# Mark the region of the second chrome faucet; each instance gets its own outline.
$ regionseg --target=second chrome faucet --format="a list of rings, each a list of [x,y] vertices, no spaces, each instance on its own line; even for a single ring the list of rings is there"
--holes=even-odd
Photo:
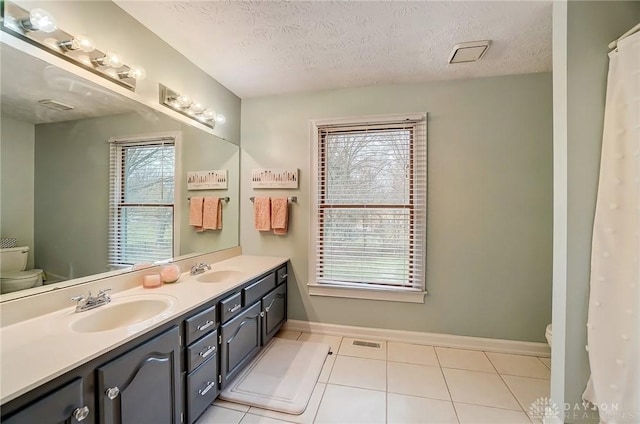
[[[209,264],[203,263],[197,263],[196,265],[192,266],[190,271],[190,275],[196,275],[205,272],[205,270],[211,270],[211,266]]]
[[[81,312],[89,310],[106,304],[110,302],[112,298],[106,293],[112,289],[101,289],[96,296],[92,296],[90,291],[87,296],[83,295],[76,296],[70,299],[77,302],[75,312]]]

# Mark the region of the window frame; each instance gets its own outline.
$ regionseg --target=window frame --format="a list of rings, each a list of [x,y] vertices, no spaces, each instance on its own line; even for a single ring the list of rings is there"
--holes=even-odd
[[[182,181],[178,180],[182,172],[181,160],[182,142],[182,135],[181,131],[175,131],[128,136],[112,137],[108,140],[110,146],[109,189],[108,256],[108,263],[111,270],[130,268],[129,264],[113,264],[111,258],[113,231],[121,204],[117,199],[123,194],[122,162],[124,159],[122,154],[123,146],[130,145],[159,144],[159,142],[173,140],[174,152],[174,198],[172,206],[173,212],[172,228],[173,232],[173,256],[153,262],[161,263],[174,258],[180,256],[180,235],[181,209],[179,200],[182,195]],[[117,170],[112,170],[112,157],[111,148],[116,149]],[[168,205],[166,204],[148,204],[154,207]]]
[[[423,303],[426,293],[426,223],[427,215],[426,194],[427,188],[425,182],[423,226],[422,230],[423,274],[421,281],[421,287],[382,286],[363,283],[356,283],[334,284],[316,281],[316,266],[318,262],[319,250],[317,246],[317,238],[321,229],[321,224],[318,218],[319,202],[318,194],[321,181],[318,171],[319,163],[321,158],[319,129],[328,126],[352,126],[356,128],[368,125],[395,125],[407,120],[416,122],[416,130],[412,136],[412,148],[410,152],[412,172],[415,165],[415,146],[419,141],[415,137],[423,137],[425,160],[427,156],[427,113],[414,114],[385,115],[377,116],[364,116],[310,121],[310,138],[312,142],[310,190],[311,203],[310,208],[310,229],[308,254],[309,264],[307,285],[310,295],[405,302],[414,303]],[[415,183],[413,178],[410,183]]]

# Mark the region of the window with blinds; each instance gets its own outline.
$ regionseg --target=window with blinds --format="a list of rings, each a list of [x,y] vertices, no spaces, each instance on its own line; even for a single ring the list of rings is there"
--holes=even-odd
[[[425,275],[427,154],[426,137],[426,117],[418,118],[386,121],[379,118],[374,122],[348,123],[316,125],[315,180],[316,191],[313,206],[315,247],[312,260],[315,266],[315,284],[393,290],[424,290]]]
[[[152,262],[173,257],[174,237],[175,146],[175,139],[171,137],[166,138],[139,140],[116,140],[111,142],[110,151],[110,184],[109,263],[112,268],[119,268],[145,262]]]

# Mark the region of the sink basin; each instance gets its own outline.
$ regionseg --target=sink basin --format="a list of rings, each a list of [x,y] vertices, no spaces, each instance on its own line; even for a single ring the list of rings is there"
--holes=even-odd
[[[245,273],[235,270],[221,270],[217,271],[208,272],[197,277],[195,280],[204,283],[227,283],[238,282],[247,277]]]
[[[71,323],[71,327],[74,331],[84,333],[92,333],[112,330],[124,327],[139,326],[144,326],[149,325],[162,318],[166,315],[170,314],[170,308],[174,302],[171,297],[150,297],[129,299],[125,298],[113,299],[111,303],[104,306],[99,307],[92,311],[79,313],[80,317]],[[87,313],[85,316],[80,315]]]

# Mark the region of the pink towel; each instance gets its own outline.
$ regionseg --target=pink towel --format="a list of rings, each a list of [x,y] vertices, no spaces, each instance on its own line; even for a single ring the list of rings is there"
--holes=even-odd
[[[203,197],[192,197],[190,200],[189,225],[194,226],[196,231],[200,232],[204,231],[203,226]]]
[[[222,210],[219,197],[204,197],[203,216],[203,229],[220,230],[222,229]]]
[[[254,202],[254,225],[256,230],[261,231],[271,231],[271,212],[270,207],[271,205],[269,197],[255,197]]]
[[[286,235],[288,228],[288,201],[287,197],[283,197],[279,198],[271,198],[271,225],[273,229],[274,234],[281,235]]]

